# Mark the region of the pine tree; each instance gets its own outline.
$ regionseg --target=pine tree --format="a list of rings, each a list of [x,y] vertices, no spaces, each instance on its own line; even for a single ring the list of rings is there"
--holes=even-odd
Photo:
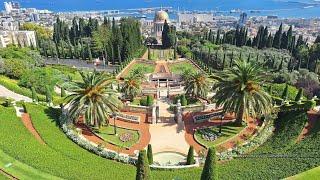
[[[136,174],[136,180],[150,180],[151,178],[150,169],[148,159],[145,150],[140,150],[138,158],[138,161],[136,167],[137,167]]]
[[[195,164],[194,154],[194,150],[193,146],[190,146],[189,149],[187,157],[187,163],[185,164],[190,165]]]
[[[216,168],[216,153],[214,147],[210,147],[212,148],[209,148],[205,162],[201,176],[201,180],[217,180],[218,178]]]
[[[150,165],[153,164],[153,155],[152,148],[151,144],[148,144],[147,153],[148,161]]]

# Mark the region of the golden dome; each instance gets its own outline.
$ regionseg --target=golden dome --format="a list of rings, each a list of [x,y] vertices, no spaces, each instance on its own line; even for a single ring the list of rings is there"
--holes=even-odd
[[[165,19],[168,23],[169,21],[169,16],[167,12],[162,10],[160,11],[158,11],[156,12],[154,21],[157,22],[165,22]]]

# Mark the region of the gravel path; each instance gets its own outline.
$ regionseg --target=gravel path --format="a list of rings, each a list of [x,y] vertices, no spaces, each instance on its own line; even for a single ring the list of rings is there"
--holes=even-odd
[[[21,95],[9,90],[3,86],[1,84],[0,87],[0,97],[4,97],[12,99],[15,101],[19,101],[32,102],[32,99],[28,97]]]

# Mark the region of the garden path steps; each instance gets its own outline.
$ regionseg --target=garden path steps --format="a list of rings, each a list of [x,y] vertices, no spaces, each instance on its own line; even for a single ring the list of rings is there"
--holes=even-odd
[[[162,100],[158,101],[159,105],[159,109],[160,119],[157,124],[151,124],[150,127],[151,139],[150,144],[152,145],[153,153],[170,151],[177,152],[184,154],[187,154],[189,146],[184,137],[185,131],[183,121],[181,124],[177,124],[174,120],[174,114],[173,114],[167,110],[170,106],[168,102],[167,98],[162,98],[160,99]]]
[[[139,124],[121,121],[116,119],[116,123],[117,127],[127,128],[135,130],[138,130],[140,134],[139,141],[138,143],[134,145],[127,149],[121,148],[115,145],[109,143],[105,141],[99,137],[94,134],[86,125],[82,124],[77,124],[76,126],[82,130],[82,135],[88,140],[98,145],[101,144],[105,144],[105,148],[118,152],[130,155],[135,156],[138,151],[144,149],[149,144],[151,136],[150,135],[149,129],[149,125],[146,121],[147,119],[145,114],[135,113],[125,112],[125,114],[135,115],[139,115],[141,120],[145,120],[143,121]],[[109,124],[114,125],[113,119],[112,121],[111,119]]]
[[[23,113],[21,117],[21,119],[24,125],[28,130],[37,140],[38,141],[42,144],[46,144],[41,137],[34,127],[32,123],[32,121],[30,115],[26,113]]]
[[[309,111],[308,112],[308,123],[307,121],[306,125],[297,139],[297,142],[299,142],[303,140],[304,138],[310,134],[312,130],[316,123],[320,123],[316,121],[320,121],[320,114],[312,110],[311,110]]]
[[[199,129],[212,126],[216,126],[220,125],[220,120],[212,120],[205,122],[195,124],[193,121],[193,116],[201,114],[206,114],[209,112],[203,112],[199,113],[188,113],[184,114],[184,120],[186,132],[185,134],[185,138],[189,145],[192,145],[197,153],[199,153],[206,149],[206,148],[197,142],[194,138],[194,134],[196,129]],[[249,119],[247,123],[247,127],[241,131],[238,135],[227,140],[218,145],[218,146],[224,148],[222,149],[227,149],[231,148],[235,145],[237,141],[244,141],[246,135],[253,135],[256,131],[257,127],[256,123],[253,119]],[[234,121],[234,117],[231,115],[226,115],[224,121],[223,119],[223,124]],[[219,110],[214,110],[217,111]]]

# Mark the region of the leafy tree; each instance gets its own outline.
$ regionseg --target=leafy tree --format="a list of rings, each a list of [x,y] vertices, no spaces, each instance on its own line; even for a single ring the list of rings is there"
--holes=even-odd
[[[209,148],[205,162],[202,172],[201,176],[201,180],[216,180],[218,179],[216,167],[216,153],[214,148],[212,147],[210,148]]]
[[[108,112],[118,112],[122,104],[121,101],[117,98],[116,93],[110,86],[115,80],[112,76],[106,73],[100,73],[95,71],[92,73],[88,73],[80,72],[83,81],[77,82],[73,82],[69,83],[68,90],[71,94],[66,97],[67,103],[69,106],[69,113],[71,118],[76,122],[77,122],[80,115],[84,115],[84,122],[89,125],[93,125],[99,127],[103,124],[108,123]]]
[[[136,176],[136,180],[150,180],[151,178],[150,169],[148,159],[145,150],[140,150],[138,158],[138,161],[136,167],[137,167]]]
[[[194,150],[193,146],[190,146],[189,149],[187,157],[187,163],[185,164],[190,165],[195,164],[194,154]]]
[[[148,160],[149,164],[153,164],[153,155],[152,148],[151,144],[148,144],[147,153]]]
[[[230,69],[216,75],[217,82],[212,89],[216,89],[216,94],[212,97],[216,102],[218,107],[223,106],[224,112],[232,112],[236,113],[236,121],[238,125],[241,125],[243,118],[250,116],[256,117],[258,113],[259,114],[267,114],[271,112],[272,104],[272,100],[269,94],[263,90],[262,85],[264,82],[265,77],[262,72],[259,66],[255,64],[249,63],[245,61],[236,61],[234,66]]]

